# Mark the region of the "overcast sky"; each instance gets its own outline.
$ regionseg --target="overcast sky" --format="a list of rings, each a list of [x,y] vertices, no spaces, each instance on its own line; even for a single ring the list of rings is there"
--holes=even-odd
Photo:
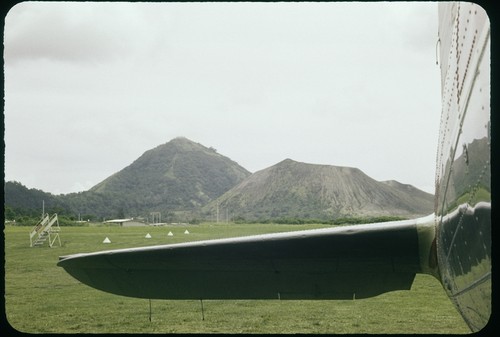
[[[394,179],[433,193],[435,162],[441,108],[439,68],[436,64],[437,3],[415,3],[118,3],[24,2],[13,7],[5,19],[4,51],[5,69],[5,181],[16,180],[27,186],[56,194],[86,190],[130,164],[147,150],[181,136],[215,149],[253,173],[288,158],[307,163],[357,167],[376,180]]]

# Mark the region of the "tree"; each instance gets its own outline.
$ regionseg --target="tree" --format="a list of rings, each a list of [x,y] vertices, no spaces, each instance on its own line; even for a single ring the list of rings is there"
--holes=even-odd
[[[4,206],[4,214],[5,220],[15,220],[16,218],[16,213],[12,208],[8,206]]]

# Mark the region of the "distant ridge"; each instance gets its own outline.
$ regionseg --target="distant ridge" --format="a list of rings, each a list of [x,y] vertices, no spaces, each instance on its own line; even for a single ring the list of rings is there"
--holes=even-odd
[[[410,185],[405,185],[395,181],[379,182],[371,178],[356,168],[301,163],[287,159],[277,164],[255,173],[214,201],[209,204],[204,208],[205,212],[213,214],[218,204],[220,214],[230,213],[232,217],[256,220],[288,217],[329,219],[348,216],[395,216],[412,217],[430,214],[433,210],[433,196]]]

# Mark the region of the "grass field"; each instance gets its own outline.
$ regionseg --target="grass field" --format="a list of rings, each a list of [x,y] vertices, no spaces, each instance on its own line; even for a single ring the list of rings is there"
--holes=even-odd
[[[193,226],[139,227],[128,228],[95,226],[81,227],[62,227],[60,235],[63,246],[29,248],[29,227],[5,226],[5,310],[8,323],[16,330],[29,333],[315,333],[469,333],[468,328],[445,294],[439,282],[427,275],[417,275],[411,291],[396,291],[368,299],[349,301],[324,301],[236,300],[232,301],[212,300],[203,301],[204,321],[199,301],[151,300],[151,322],[149,318],[149,301],[108,294],[81,284],[56,265],[60,255],[109,249],[170,243],[302,229],[325,227],[318,225],[215,225],[204,224]],[[106,236],[112,241],[108,244],[101,243]],[[175,236],[166,236],[170,230]],[[151,239],[144,238],[147,233],[151,235]],[[191,234],[183,234],[187,228]]]

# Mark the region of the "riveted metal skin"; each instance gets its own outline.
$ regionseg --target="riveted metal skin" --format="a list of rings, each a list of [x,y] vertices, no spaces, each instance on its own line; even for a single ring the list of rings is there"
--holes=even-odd
[[[435,213],[437,226],[436,235],[436,251],[441,281],[448,295],[457,308],[472,331],[481,330],[487,323],[491,314],[491,212],[490,125],[490,27],[487,14],[482,8],[472,3],[439,3],[439,30],[442,89],[442,112],[440,134],[436,165]]]

